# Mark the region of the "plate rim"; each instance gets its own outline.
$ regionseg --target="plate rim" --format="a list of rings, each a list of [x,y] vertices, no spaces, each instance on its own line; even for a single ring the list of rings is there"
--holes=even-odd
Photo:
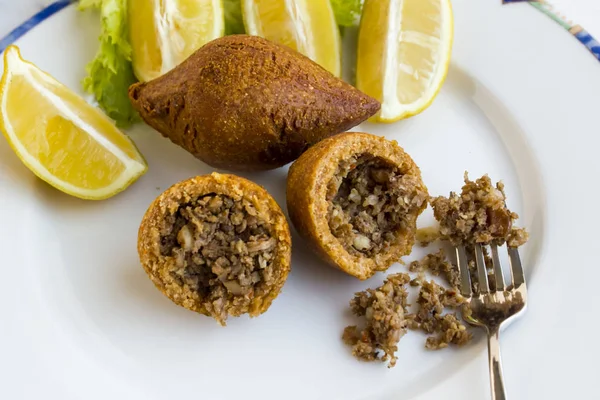
[[[433,395],[429,393],[425,395],[422,397],[418,397],[421,398],[436,398],[434,393]],[[61,10],[67,6],[68,5],[70,4],[68,4],[66,5],[62,8],[61,9]],[[475,363],[470,363],[473,364],[477,364]],[[71,2],[66,2],[69,3]],[[57,10],[56,12],[58,12]],[[467,369],[466,367],[465,369]]]

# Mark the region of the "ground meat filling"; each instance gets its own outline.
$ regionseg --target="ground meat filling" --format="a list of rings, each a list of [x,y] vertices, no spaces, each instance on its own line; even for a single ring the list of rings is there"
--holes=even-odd
[[[425,347],[431,350],[436,350],[444,348],[450,344],[454,344],[460,346],[464,345],[472,339],[472,334],[468,331],[466,327],[459,319],[457,313],[444,313],[445,309],[457,309],[465,303],[465,299],[454,289],[446,289],[432,281],[423,282],[417,299],[418,311],[409,325],[411,329],[420,329],[431,335],[426,340]]]
[[[511,247],[518,247],[524,244],[528,239],[528,234],[524,229],[513,227],[513,222],[517,220],[518,215],[507,208],[506,203],[506,197],[503,182],[498,182],[494,187],[490,178],[486,175],[474,181],[470,181],[466,172],[464,179],[465,183],[460,194],[452,192],[448,198],[440,196],[431,201],[435,217],[440,223],[440,233],[442,238],[449,240],[455,245],[479,243],[483,244],[496,243],[500,245],[506,243]]]
[[[388,367],[393,367],[396,363],[397,358],[395,354],[398,349],[398,343],[401,337],[406,333],[408,322],[405,318],[408,294],[404,286],[409,282],[410,278],[407,274],[400,273],[389,276],[381,287],[357,293],[350,303],[350,307],[355,315],[365,318],[365,325],[361,330],[356,326],[349,326],[345,328],[342,338],[347,345],[352,346],[352,352],[355,357],[361,360],[368,361],[379,360],[383,362],[388,361]]]
[[[173,214],[167,217],[165,226],[161,236],[161,255],[175,258],[175,269],[170,273],[174,280],[182,287],[186,285],[197,292],[209,313],[223,325],[228,314],[238,315],[247,311],[253,299],[255,290],[261,285],[269,286],[274,284],[273,260],[277,242],[270,234],[270,226],[260,219],[256,210],[252,204],[245,200],[238,201],[222,194],[208,194],[191,203],[182,206]]]
[[[414,261],[409,264],[409,271],[418,273],[417,281],[415,286],[420,285],[423,283],[424,272],[428,272],[435,276],[443,276],[443,277],[451,288],[456,288],[460,287],[460,278],[458,268],[447,261],[445,253],[441,248],[438,252],[429,254],[419,261]]]
[[[397,167],[380,158],[367,154],[341,161],[335,175],[328,185],[327,199],[329,203],[328,223],[332,233],[350,254],[370,258],[386,250],[397,241],[399,235],[414,223],[418,211],[427,200],[427,194],[423,192],[416,177],[402,173]]]

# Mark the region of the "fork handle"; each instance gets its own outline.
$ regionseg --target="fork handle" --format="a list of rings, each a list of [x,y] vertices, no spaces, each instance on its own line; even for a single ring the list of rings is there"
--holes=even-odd
[[[501,361],[499,337],[499,329],[496,328],[488,332],[488,353],[491,389],[492,400],[506,400]]]

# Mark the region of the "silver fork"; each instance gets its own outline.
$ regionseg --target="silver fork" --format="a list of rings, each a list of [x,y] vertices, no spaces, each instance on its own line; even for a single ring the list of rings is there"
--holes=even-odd
[[[463,318],[470,324],[485,328],[488,336],[488,354],[492,400],[506,400],[503,379],[499,341],[499,332],[502,325],[512,319],[525,310],[527,299],[527,293],[524,273],[517,248],[508,248],[508,253],[511,266],[511,282],[509,286],[505,284],[497,246],[491,245],[491,255],[495,284],[495,290],[490,290],[484,255],[481,245],[475,245],[474,249],[477,272],[474,277],[473,283],[477,282],[478,290],[473,291],[465,246],[456,246],[456,253],[461,281],[460,290],[467,303],[467,308],[463,314]]]

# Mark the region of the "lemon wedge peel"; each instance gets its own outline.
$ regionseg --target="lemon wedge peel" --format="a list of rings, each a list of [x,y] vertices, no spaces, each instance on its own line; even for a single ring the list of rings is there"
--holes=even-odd
[[[341,74],[341,37],[330,1],[314,0],[270,0],[271,4],[282,3],[285,14],[281,20],[287,20],[293,40],[293,48],[319,64],[338,78]],[[276,38],[270,37],[266,34],[260,15],[258,2],[254,0],[242,0],[244,24],[248,34],[262,37],[279,42]],[[315,26],[323,26],[322,21],[312,21],[311,14],[319,12],[318,18],[325,16],[329,30],[331,46],[319,49],[321,39],[315,35]]]
[[[124,190],[146,172],[148,168],[145,160],[133,142],[127,138],[133,149],[137,154],[137,159],[133,159],[108,140],[99,132],[73,112],[61,98],[38,83],[32,73],[34,71],[37,77],[44,79],[47,84],[65,90],[69,90],[33,64],[22,59],[19,49],[13,45],[6,49],[4,55],[4,73],[0,82],[0,127],[10,146],[22,162],[38,177],[52,186],[68,194],[82,199],[95,200],[101,200],[111,197]],[[91,189],[76,186],[59,178],[53,174],[32,155],[28,151],[14,130],[12,124],[7,120],[6,115],[8,97],[6,93],[10,87],[14,75],[25,77],[35,90],[39,94],[55,106],[60,115],[88,134],[99,144],[118,159],[123,165],[123,170],[119,177],[107,186]],[[96,113],[114,126],[113,122],[101,112],[93,107],[89,106]]]
[[[441,40],[418,32],[401,32],[402,16],[402,3],[412,0],[389,0],[388,26],[384,56],[384,75],[382,81],[382,98],[380,99],[382,104],[380,112],[369,120],[373,122],[392,123],[419,114],[430,106],[438,94],[447,76],[450,62],[453,43],[453,14],[450,0],[439,0],[441,8]],[[398,98],[398,77],[400,71],[414,74],[418,74],[411,66],[401,63],[398,57],[398,45],[401,41],[432,47],[438,46],[436,67],[432,74],[426,91],[415,101],[409,104],[402,104]],[[358,88],[369,94],[371,93],[358,85]]]

